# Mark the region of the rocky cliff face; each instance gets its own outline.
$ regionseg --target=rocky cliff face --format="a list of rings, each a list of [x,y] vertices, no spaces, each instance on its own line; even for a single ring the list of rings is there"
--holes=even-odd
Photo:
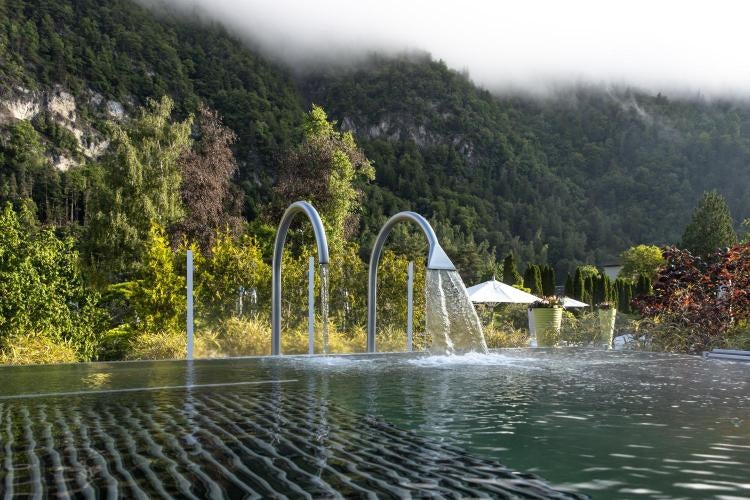
[[[76,138],[77,146],[71,151],[62,151],[49,149],[48,157],[53,166],[64,171],[81,163],[83,159],[96,159],[107,149],[108,142],[102,133],[89,122],[81,117],[81,108],[85,106],[88,116],[118,121],[124,120],[127,116],[124,106],[120,103],[112,100],[106,100],[102,95],[88,90],[85,95],[77,100],[75,96],[60,85],[44,90],[32,90],[22,87],[16,87],[0,96],[0,129],[16,121],[23,120],[34,122],[37,118],[44,116],[50,121],[67,130]]]

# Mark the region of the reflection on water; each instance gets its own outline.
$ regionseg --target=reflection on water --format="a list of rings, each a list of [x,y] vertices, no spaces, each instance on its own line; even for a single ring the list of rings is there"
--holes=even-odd
[[[109,373],[106,389],[183,385],[188,374],[196,385],[286,379],[284,384],[268,386],[276,399],[268,399],[268,430],[282,433],[286,412],[301,412],[298,421],[320,422],[313,435],[325,441],[329,426],[336,424],[337,408],[414,432],[432,442],[456,447],[476,457],[540,475],[555,484],[602,498],[750,498],[750,366],[675,355],[579,350],[518,350],[486,355],[448,356],[388,356],[296,357],[196,361],[190,371],[184,363],[132,363],[59,367],[0,369],[4,384],[0,391],[0,412],[7,417],[11,402],[4,398],[14,394],[82,390],[81,380],[96,373]],[[251,387],[235,386],[187,391],[170,397],[181,417],[173,428],[175,440],[188,442],[207,438],[199,432],[212,422],[204,420],[205,393],[212,394],[211,404],[229,404],[233,393],[247,393]],[[101,427],[141,420],[149,427],[148,412],[118,413],[111,395],[94,396]],[[38,398],[48,421],[60,410],[67,419],[78,415],[82,422],[90,418],[70,403],[62,410],[45,398]],[[143,401],[155,401],[166,396],[154,390],[138,394]],[[116,446],[129,446],[125,435],[114,435]],[[169,411],[153,417],[155,422],[168,422]],[[254,417],[242,414],[249,426]],[[35,409],[32,418],[42,418]],[[304,400],[302,407],[291,403]]]
[[[0,493],[7,498],[21,497],[150,498],[377,498],[476,497],[577,499],[581,495],[555,490],[535,476],[514,471],[491,460],[475,457],[438,441],[430,440],[372,417],[351,412],[320,396],[327,393],[327,381],[310,379],[306,385],[278,383],[208,391],[204,389],[137,393],[133,396],[113,395],[105,399],[92,394],[71,400],[59,397],[17,399],[0,402]]]
[[[750,497],[750,377],[750,366],[715,362],[685,356],[587,351],[540,351],[518,350],[485,356],[449,357],[434,356],[410,360],[381,374],[373,367],[357,376],[378,379],[378,389],[363,401],[356,390],[335,393],[337,398],[360,410],[371,412],[402,426],[410,426],[425,435],[437,437],[483,456],[495,458],[519,469],[535,472],[555,483],[603,498],[619,498],[633,496],[656,498],[705,498],[721,492],[726,496]]]

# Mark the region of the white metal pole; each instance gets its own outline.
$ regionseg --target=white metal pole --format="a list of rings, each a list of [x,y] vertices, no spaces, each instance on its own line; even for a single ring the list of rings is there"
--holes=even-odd
[[[192,250],[187,250],[187,270],[186,274],[187,294],[187,316],[186,320],[187,324],[187,359],[192,361],[194,353],[194,332],[193,309],[193,254]]]
[[[308,353],[312,355],[314,352],[314,323],[315,319],[314,292],[315,262],[314,257],[310,256],[309,258],[308,275]]]
[[[410,353],[413,349],[413,292],[414,270],[414,262],[410,261],[408,264],[407,297],[407,349]]]

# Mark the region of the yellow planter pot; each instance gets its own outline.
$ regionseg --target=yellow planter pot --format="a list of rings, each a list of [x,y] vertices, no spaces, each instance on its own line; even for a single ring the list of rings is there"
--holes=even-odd
[[[562,307],[553,307],[551,308],[537,308],[531,309],[530,319],[533,324],[533,330],[532,335],[536,336],[536,342],[538,347],[549,347],[554,346],[559,338],[563,311]]]
[[[598,342],[610,349],[613,341],[613,337],[616,319],[616,309],[601,310],[598,311],[599,327],[600,325],[599,337]]]

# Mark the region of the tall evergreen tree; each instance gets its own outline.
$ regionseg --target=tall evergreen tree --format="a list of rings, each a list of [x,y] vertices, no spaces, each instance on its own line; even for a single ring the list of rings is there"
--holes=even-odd
[[[605,296],[604,287],[604,283],[601,275],[596,276],[592,278],[592,305],[596,305],[604,301],[604,294]]]
[[[595,279],[594,275],[589,275],[585,280],[584,285],[584,289],[582,301],[588,303],[593,306],[595,303],[595,297],[594,293],[595,285]]]
[[[584,301],[585,285],[584,277],[581,269],[579,265],[575,271],[573,281],[573,292],[572,296],[577,300]]]
[[[575,294],[573,277],[572,277],[570,273],[567,273],[564,289],[564,293],[566,297],[571,297],[575,298]]]
[[[644,275],[640,275],[637,281],[634,292],[635,296],[651,295],[653,292],[652,282],[650,278]]]
[[[715,190],[704,193],[703,197],[694,211],[691,221],[686,228],[682,240],[682,246],[695,255],[705,256],[719,248],[734,245],[737,241],[737,236],[733,227],[733,221],[725,198]]]
[[[509,253],[505,258],[503,262],[503,270],[502,281],[507,284],[512,286],[517,285],[523,285],[524,281],[523,278],[517,269],[515,259],[513,252],[509,252]]]
[[[534,264],[528,264],[524,276],[524,287],[529,288],[534,295],[544,295],[542,280],[541,270],[539,266]]]
[[[544,296],[550,297],[555,295],[556,287],[556,281],[555,272],[553,267],[549,265],[544,265],[541,269],[542,284]]]
[[[622,278],[617,278],[614,283],[617,293],[617,307],[620,312],[627,313],[631,313],[631,308],[630,303],[633,297],[633,290],[634,286],[630,280]]]

